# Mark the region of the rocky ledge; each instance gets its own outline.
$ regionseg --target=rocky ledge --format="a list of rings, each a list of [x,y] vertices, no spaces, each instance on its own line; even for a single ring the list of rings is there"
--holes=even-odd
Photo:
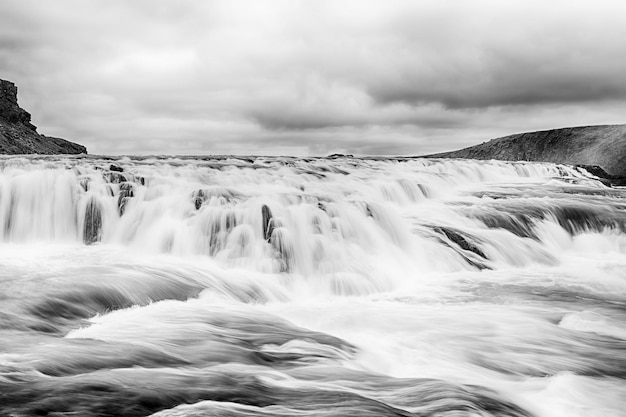
[[[87,150],[84,146],[59,138],[45,136],[37,133],[37,128],[31,122],[31,114],[18,106],[17,99],[17,87],[11,81],[0,80],[0,154],[86,154]]]
[[[477,159],[490,159],[514,161],[527,161],[548,162],[575,165],[588,169],[593,175],[602,176],[617,186],[626,179],[626,125],[599,125],[595,126],[574,127],[516,134],[491,140],[478,145],[454,151],[430,155],[427,157]]]

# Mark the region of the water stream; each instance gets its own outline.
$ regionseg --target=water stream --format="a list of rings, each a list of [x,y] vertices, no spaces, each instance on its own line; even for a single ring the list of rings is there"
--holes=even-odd
[[[0,162],[0,415],[103,416],[446,416],[625,416],[626,404],[626,189],[606,187],[582,169],[551,164],[425,159],[245,157],[155,157],[133,158],[75,157],[1,157]]]

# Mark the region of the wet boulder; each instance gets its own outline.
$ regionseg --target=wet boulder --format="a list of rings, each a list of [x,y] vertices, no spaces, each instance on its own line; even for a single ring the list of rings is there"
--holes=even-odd
[[[482,252],[483,251],[479,248],[460,233],[450,228],[442,227],[436,227],[435,231],[447,237],[451,241],[458,245],[461,249],[472,252],[481,257],[482,258],[487,259],[486,255]]]
[[[83,240],[85,244],[92,244],[101,240],[102,228],[102,207],[100,202],[96,198],[92,196],[87,203],[84,220],[83,235]]]
[[[120,186],[120,190],[117,203],[119,216],[121,216],[124,214],[126,206],[130,198],[134,197],[134,187],[132,183],[121,183]]]
[[[79,183],[81,187],[85,192],[89,190],[90,179],[88,177],[84,177],[79,180]]]
[[[262,205],[262,220],[263,236],[266,241],[269,242],[275,227],[274,224],[272,213],[270,209],[267,205]]]
[[[127,182],[127,178],[123,175],[118,172],[112,171],[114,172],[107,173],[109,174],[105,176],[105,178],[109,183],[118,184],[125,182]]]
[[[200,209],[202,205],[206,198],[206,195],[203,189],[199,189],[192,194],[192,196],[194,203],[195,209],[198,210]]]

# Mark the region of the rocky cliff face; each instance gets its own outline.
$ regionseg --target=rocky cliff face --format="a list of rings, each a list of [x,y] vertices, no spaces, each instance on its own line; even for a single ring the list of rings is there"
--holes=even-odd
[[[87,153],[86,147],[63,139],[45,136],[37,133],[37,129],[31,122],[31,115],[25,110],[19,107],[17,100],[17,87],[11,82],[4,80],[0,80],[0,154],[74,154]]]
[[[596,126],[574,127],[517,134],[495,139],[478,145],[455,151],[431,155],[430,157],[477,159],[492,159],[518,161],[522,160],[602,167],[611,176],[626,177],[626,125],[602,125]]]

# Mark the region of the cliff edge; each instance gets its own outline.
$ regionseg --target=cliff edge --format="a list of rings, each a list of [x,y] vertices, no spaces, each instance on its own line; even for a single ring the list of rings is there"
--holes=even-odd
[[[603,125],[565,128],[516,134],[491,140],[481,144],[459,150],[430,155],[427,157],[477,159],[491,159],[517,161],[521,160],[601,167],[611,176],[626,177],[626,125]]]
[[[12,82],[0,79],[0,154],[74,154],[87,153],[86,147],[60,138],[43,136],[37,132],[37,128],[31,122],[31,114],[18,106],[17,99],[17,87]]]

